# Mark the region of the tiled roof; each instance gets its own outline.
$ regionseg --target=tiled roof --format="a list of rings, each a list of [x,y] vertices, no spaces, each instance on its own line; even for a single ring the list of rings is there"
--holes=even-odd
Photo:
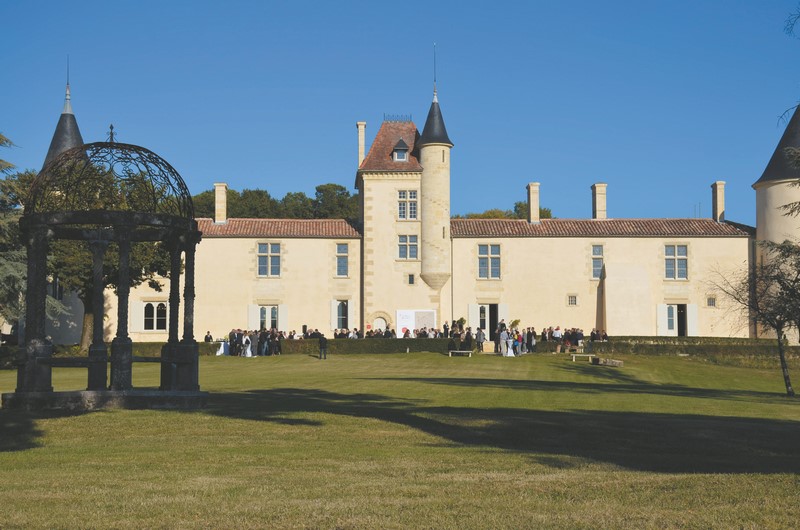
[[[223,224],[215,224],[212,219],[206,218],[197,219],[199,229],[205,238],[232,237],[276,237],[299,238],[360,238],[361,234],[351,225],[343,219],[264,219],[230,218]]]
[[[747,237],[754,234],[754,229],[739,224],[723,222],[719,223],[711,219],[542,219],[538,224],[516,219],[451,219],[451,233],[454,238],[481,237]]]
[[[381,126],[370,148],[369,152],[360,166],[359,171],[388,171],[411,172],[421,171],[422,167],[416,157],[415,144],[419,135],[416,127],[413,122],[384,121]],[[403,162],[393,160],[392,153],[400,138],[408,145],[408,160]]]

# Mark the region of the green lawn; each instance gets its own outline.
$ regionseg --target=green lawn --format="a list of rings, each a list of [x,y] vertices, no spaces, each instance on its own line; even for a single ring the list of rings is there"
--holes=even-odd
[[[201,387],[211,393],[207,410],[190,412],[117,410],[78,414],[27,415],[0,410],[0,528],[607,528],[793,528],[800,517],[800,400],[786,398],[779,370],[714,366],[688,358],[623,356],[624,368],[599,367],[557,356],[450,358],[434,354],[334,356],[325,361],[302,355],[261,358],[202,358]],[[53,384],[60,390],[84,388],[85,370],[58,369]],[[150,363],[135,366],[134,385],[156,386],[158,368]],[[0,370],[0,392],[14,391],[15,372]]]

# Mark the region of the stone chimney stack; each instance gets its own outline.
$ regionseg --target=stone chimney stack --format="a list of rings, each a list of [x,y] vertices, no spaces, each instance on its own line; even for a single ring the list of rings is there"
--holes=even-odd
[[[716,181],[711,185],[712,193],[712,218],[717,222],[723,222],[725,219],[725,204],[724,193],[725,181]]]
[[[215,197],[215,207],[214,222],[217,224],[223,224],[227,222],[227,191],[228,187],[226,183],[214,183]]]
[[[540,183],[536,182],[531,182],[526,187],[528,194],[528,223],[539,223],[540,221],[539,213],[540,205],[540,198],[539,193]]]
[[[606,201],[607,191],[606,193],[607,183],[596,183],[591,186],[592,194],[592,219],[607,219],[607,208]]]
[[[366,122],[362,121],[357,122],[358,136],[358,166],[359,168],[365,157],[365,134]]]

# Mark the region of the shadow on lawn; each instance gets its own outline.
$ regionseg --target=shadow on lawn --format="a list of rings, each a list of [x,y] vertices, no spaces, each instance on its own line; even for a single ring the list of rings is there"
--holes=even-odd
[[[37,440],[42,434],[40,430],[36,427],[34,419],[28,415],[18,412],[0,411],[0,452],[15,451],[33,448],[39,445]]]
[[[747,401],[774,404],[786,394],[746,390],[732,390],[699,388],[673,384],[662,384],[643,381],[628,375],[616,373],[611,369],[606,369],[605,374],[595,366],[590,369],[577,366],[564,369],[576,373],[584,373],[594,378],[604,378],[610,382],[547,381],[543,380],[479,378],[449,378],[433,377],[381,378],[388,381],[401,381],[465,387],[484,387],[514,390],[537,391],[567,391],[575,393],[596,394],[615,392],[627,394],[647,394],[678,397],[690,397],[732,400],[743,399]],[[380,378],[369,378],[373,380]]]
[[[567,457],[577,457],[640,471],[694,473],[800,473],[800,449],[797,445],[798,423],[788,421],[678,414],[659,414],[599,411],[543,411],[496,408],[484,409],[465,407],[426,407],[422,404],[371,394],[341,394],[315,390],[285,388],[270,390],[259,390],[237,394],[212,394],[208,412],[219,416],[264,421],[285,422],[283,415],[295,413],[324,413],[376,419],[407,426],[442,438],[458,445],[485,447],[529,453],[538,463],[555,467],[567,467],[572,465]]]

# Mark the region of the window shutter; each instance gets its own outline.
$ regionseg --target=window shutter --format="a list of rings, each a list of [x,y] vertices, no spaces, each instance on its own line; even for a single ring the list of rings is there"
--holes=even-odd
[[[479,327],[480,322],[479,320],[480,316],[479,309],[480,306],[477,304],[468,304],[467,319],[467,325],[475,330]]]
[[[330,329],[333,330],[338,328],[338,300],[333,299],[330,303]]]
[[[288,331],[288,306],[285,304],[279,304],[278,307],[278,329],[282,331]]]
[[[656,336],[666,336],[670,335],[667,326],[667,304],[657,304],[657,329]]]
[[[247,306],[247,327],[249,330],[258,329],[260,326],[260,306],[251,304]]]
[[[502,303],[497,304],[498,308],[498,322],[501,320],[505,320],[507,326],[510,322],[509,317],[509,311],[508,304]]]
[[[687,332],[687,336],[698,336],[698,306],[695,304],[687,304],[686,309]]]
[[[138,300],[132,300],[129,304],[129,332],[139,332],[143,331],[144,305],[142,301]]]

